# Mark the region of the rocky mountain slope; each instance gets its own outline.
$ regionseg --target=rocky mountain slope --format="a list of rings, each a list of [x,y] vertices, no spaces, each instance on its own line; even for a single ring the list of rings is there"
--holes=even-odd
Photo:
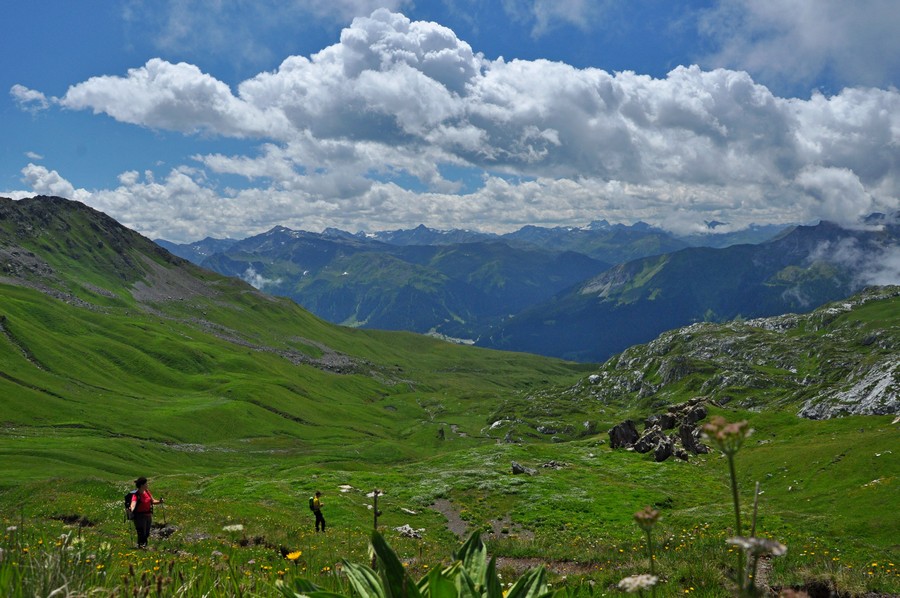
[[[805,418],[822,419],[848,415],[900,414],[900,286],[871,288],[846,300],[830,303],[804,315],[792,314],[719,324],[699,323],[665,333],[648,343],[632,347],[612,358],[574,390],[576,394],[605,403],[640,405],[653,409],[701,396],[710,402],[754,409],[786,408]]]

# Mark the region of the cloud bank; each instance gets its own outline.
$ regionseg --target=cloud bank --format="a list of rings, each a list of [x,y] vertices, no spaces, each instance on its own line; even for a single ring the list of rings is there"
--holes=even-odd
[[[753,72],[769,81],[804,86],[807,90],[817,78],[826,75],[845,85],[888,86],[895,82],[900,71],[900,37],[896,34],[900,21],[900,12],[895,0],[856,0],[852,3],[841,0],[723,0],[713,8],[704,12],[700,20],[700,33],[717,42],[717,51],[704,59],[704,63],[723,65]]]
[[[310,56],[290,56],[274,71],[262,72],[233,88],[193,65],[153,59],[121,76],[98,76],[77,84],[53,102],[66,109],[92,111],[125,123],[153,129],[251,140],[256,149],[248,155],[203,154],[157,181],[152,173],[123,173],[116,189],[79,191],[53,171],[31,164],[22,172],[33,191],[57,189],[60,195],[77,197],[149,235],[185,242],[208,236],[247,236],[278,224],[312,230],[335,226],[350,230],[399,228],[422,223],[442,228],[465,227],[502,232],[530,224],[555,225],[582,224],[599,218],[629,222],[643,220],[681,233],[702,229],[704,220],[726,221],[730,230],[754,223],[783,223],[827,219],[847,223],[873,211],[896,211],[900,187],[900,93],[895,89],[849,88],[829,97],[818,93],[807,99],[778,97],[742,70],[677,67],[664,78],[577,68],[556,61],[488,60],[448,28],[381,9],[343,29],[339,42]],[[18,86],[11,92],[25,106],[43,106],[44,95]],[[216,177],[235,174],[248,182],[242,189],[218,189]]]

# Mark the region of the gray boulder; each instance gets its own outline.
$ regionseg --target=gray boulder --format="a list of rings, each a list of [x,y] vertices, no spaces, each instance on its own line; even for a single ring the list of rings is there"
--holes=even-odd
[[[644,432],[639,434],[633,420],[626,420],[609,430],[610,444],[611,448],[629,448],[640,453],[653,453],[656,460],[661,461],[673,456],[683,460],[688,460],[691,454],[707,454],[710,449],[701,442],[701,433],[696,424],[707,417],[708,411],[705,405],[707,397],[696,397],[686,402],[669,406],[665,413],[651,415],[644,420]],[[678,430],[669,436],[665,435],[667,430]]]
[[[679,439],[683,448],[695,454],[707,454],[710,448],[700,442],[701,432],[695,425],[684,423],[679,428]]]
[[[706,418],[709,413],[704,405],[697,405],[690,408],[684,413],[683,422],[689,424],[694,424]]]
[[[656,425],[654,425],[644,431],[644,432],[634,444],[634,451],[641,453],[647,453],[655,450],[658,444],[662,441],[666,440],[667,438],[660,427]]]
[[[630,420],[626,420],[618,424],[608,431],[610,439],[610,446],[612,449],[632,447],[639,437],[634,421]]]
[[[677,422],[675,415],[668,413],[660,414],[652,415],[645,420],[645,428],[649,428],[655,425],[659,426],[663,430],[673,429]]]
[[[534,469],[526,467],[522,465],[517,462],[513,461],[511,464],[512,473],[516,475],[523,474],[532,475],[536,475],[537,471]]]
[[[658,441],[654,450],[654,457],[656,462],[660,462],[664,461],[673,455],[675,448],[673,439],[665,436]]]

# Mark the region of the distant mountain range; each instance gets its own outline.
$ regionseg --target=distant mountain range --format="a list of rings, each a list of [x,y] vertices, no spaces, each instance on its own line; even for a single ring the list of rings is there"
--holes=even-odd
[[[743,243],[758,243],[771,239],[791,226],[755,225],[743,230],[729,233],[714,233],[717,223],[707,223],[708,232],[682,236],[677,236],[642,222],[631,225],[613,224],[601,219],[583,227],[552,227],[526,226],[514,232],[502,235],[462,229],[438,230],[421,225],[412,229],[351,233],[330,227],[321,233],[303,233],[330,239],[358,239],[376,241],[399,246],[442,246],[483,242],[500,242],[522,248],[577,252],[607,263],[615,264],[637,258],[669,252],[688,247],[723,247]],[[193,243],[179,244],[162,239],[154,240],[172,253],[198,264],[215,253],[225,253],[240,240],[207,238]]]
[[[827,302],[843,298],[871,284],[896,282],[896,261],[900,256],[900,228],[895,219],[878,227],[850,230],[827,222],[814,226],[800,226],[768,242],[755,245],[737,245],[725,248],[691,248],[620,264],[543,303],[531,307],[503,322],[497,329],[479,339],[478,345],[557,356],[580,361],[601,361],[632,345],[647,342],[662,332],[696,322],[715,322],[809,311]]]
[[[413,229],[354,234],[336,229],[315,233],[276,227],[265,233],[241,240],[208,238],[191,244],[176,244],[160,239],[156,242],[178,256],[225,275],[238,277],[271,294],[289,297],[318,316],[343,325],[429,333],[470,343],[477,342],[509,318],[621,262],[675,251],[697,243],[727,244],[729,239],[764,239],[782,230],[775,227],[759,227],[728,235],[703,235],[687,241],[641,222],[630,226],[598,221],[582,228],[566,227],[546,228],[531,226],[503,235],[467,230],[438,231],[421,225]]]
[[[874,214],[864,228],[849,230],[830,223],[786,228],[759,226],[735,233],[678,237],[643,223],[627,226],[598,221],[584,228],[528,226],[504,236],[467,230],[440,231],[421,226],[412,229],[371,233],[351,233],[335,229],[314,233],[279,227],[243,240],[208,239],[185,245],[156,241],[171,252],[224,275],[239,277],[270,294],[289,297],[322,318],[344,325],[427,333],[485,347],[522,351],[580,361],[600,361],[632,345],[649,341],[663,331],[700,321],[722,321],[808,311],[824,303],[845,297],[879,280],[869,276],[891,252],[899,252],[897,219]]]
[[[372,237],[329,231],[319,234],[276,227],[269,232],[232,243],[227,249],[203,258],[198,264],[222,274],[238,277],[271,294],[289,297],[322,318],[346,325],[439,334],[456,338],[473,339],[490,324],[544,300],[558,292],[609,268],[609,264],[579,253],[545,250],[532,247],[514,247],[495,239],[451,244],[391,244]],[[208,239],[180,253],[196,256],[216,246]]]

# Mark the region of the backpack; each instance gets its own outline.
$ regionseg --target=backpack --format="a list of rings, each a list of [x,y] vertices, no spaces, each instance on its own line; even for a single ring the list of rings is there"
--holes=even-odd
[[[312,512],[313,511],[315,510],[314,503],[314,497],[310,497],[309,500],[309,508]]]
[[[136,494],[138,490],[134,490],[127,492],[124,496],[124,510],[125,520],[133,520],[135,514],[131,511],[130,506],[133,498]]]

